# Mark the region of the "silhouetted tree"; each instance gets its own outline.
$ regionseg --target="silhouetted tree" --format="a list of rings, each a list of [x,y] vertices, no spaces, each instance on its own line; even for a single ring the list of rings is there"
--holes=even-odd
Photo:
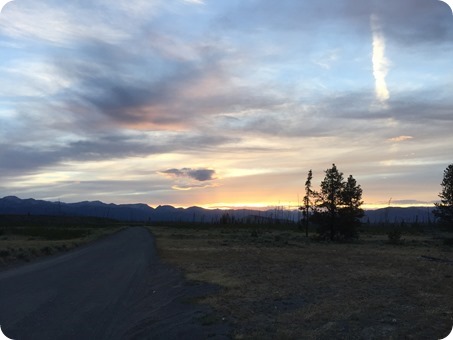
[[[231,224],[232,220],[231,216],[227,213],[223,213],[221,217],[220,218],[220,224]]]
[[[450,164],[444,171],[444,175],[442,183],[441,182],[442,189],[438,196],[442,199],[440,203],[435,203],[436,208],[434,211],[434,215],[439,218],[440,222],[452,228],[453,228],[453,164]]]
[[[311,168],[308,173],[306,182],[305,183],[305,195],[303,199],[304,205],[305,206],[298,208],[302,210],[303,214],[303,219],[305,228],[306,236],[307,238],[308,236],[309,217],[310,215],[310,208],[312,205],[312,197],[314,192],[311,188],[312,172]]]
[[[363,215],[363,210],[359,207],[363,204],[362,199],[362,190],[352,175],[348,177],[347,181],[344,181],[343,173],[338,170],[334,163],[331,168],[325,171],[326,175],[320,186],[320,192],[316,193],[316,207],[313,218],[318,224],[318,232],[321,238],[333,240],[345,239],[349,239],[358,237],[358,227],[360,224],[360,219]]]
[[[358,237],[358,229],[361,223],[360,220],[364,215],[364,210],[360,208],[363,203],[362,198],[362,188],[357,183],[351,174],[344,185],[342,193],[342,205],[340,208],[340,219],[341,217],[340,226],[341,230],[340,231],[343,236],[347,238],[354,238]]]

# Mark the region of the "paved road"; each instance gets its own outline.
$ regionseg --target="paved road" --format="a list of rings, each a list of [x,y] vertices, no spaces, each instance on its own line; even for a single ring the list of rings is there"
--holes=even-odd
[[[127,229],[91,244],[59,256],[5,271],[0,272],[0,327],[7,337],[17,340],[91,339],[202,339],[216,334],[215,338],[225,338],[226,328],[220,325],[201,326],[200,318],[210,312],[207,307],[186,303],[180,301],[205,293],[213,288],[203,285],[191,285],[184,281],[179,272],[161,263],[157,256],[152,235],[144,228],[135,227]]]

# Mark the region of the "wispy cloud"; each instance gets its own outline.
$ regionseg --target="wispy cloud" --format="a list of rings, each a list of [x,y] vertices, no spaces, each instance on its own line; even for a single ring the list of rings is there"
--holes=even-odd
[[[184,0],[184,2],[195,4],[200,5],[204,4],[204,0]]]
[[[51,3],[47,2],[22,2],[14,1],[9,15],[3,17],[0,21],[0,30],[8,36],[19,40],[23,39],[42,44],[48,43],[56,47],[60,46],[71,47],[76,43],[85,39],[89,39],[102,37],[103,40],[112,43],[121,42],[131,36],[120,26],[111,24],[107,17],[96,17],[91,14],[90,9],[75,6],[74,4],[69,4],[65,6],[55,6]]]
[[[315,64],[326,70],[330,70],[333,63],[338,60],[338,50],[333,50],[318,57],[313,61]]]
[[[393,142],[396,143],[405,141],[413,139],[413,138],[414,137],[410,136],[403,135],[401,136],[390,138],[388,140],[389,142]]]
[[[390,94],[387,85],[386,81],[386,77],[388,73],[389,67],[389,62],[385,55],[385,47],[386,49],[385,39],[379,22],[379,18],[373,13],[370,18],[370,22],[372,33],[373,43],[372,41],[373,50],[372,57],[373,69],[373,73],[375,80],[375,92],[376,98],[381,104],[385,104],[390,97]]]
[[[180,184],[176,184],[172,186],[172,189],[182,191],[188,191],[194,189],[199,189],[210,188],[214,186],[213,184],[198,184],[190,183],[186,184],[182,183]]]

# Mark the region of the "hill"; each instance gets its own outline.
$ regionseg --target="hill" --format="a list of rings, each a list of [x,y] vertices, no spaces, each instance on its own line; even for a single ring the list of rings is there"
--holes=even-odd
[[[426,223],[431,222],[435,220],[433,213],[434,207],[388,207],[384,208],[375,210],[369,210],[365,211],[365,217],[362,219],[364,223],[368,221],[371,223],[403,223],[401,222],[410,223]]]
[[[85,201],[74,203],[54,202],[30,198],[26,199],[21,199],[15,196],[7,196],[0,199],[0,214],[17,215],[42,215],[65,216],[84,216],[108,218],[123,221],[166,222],[179,222],[216,223],[222,220],[227,222],[240,221],[245,221],[253,223],[290,222],[296,223],[300,218],[300,211],[292,210],[270,209],[266,211],[261,211],[246,209],[235,210],[205,209],[200,207],[178,208],[168,205],[161,205],[155,208],[142,203],[132,204],[109,204],[98,201]],[[407,208],[389,207],[381,209],[365,211],[363,222],[378,223],[389,222],[406,223],[435,221],[432,213],[433,207],[411,207]]]

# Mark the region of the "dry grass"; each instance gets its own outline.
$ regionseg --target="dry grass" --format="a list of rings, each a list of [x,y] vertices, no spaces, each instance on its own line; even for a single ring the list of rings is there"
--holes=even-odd
[[[86,235],[85,236],[68,239],[56,240],[51,240],[41,237],[34,237],[25,235],[9,234],[0,235],[0,268],[5,267],[24,262],[29,262],[37,258],[54,254],[61,252],[67,251],[81,245],[92,241],[121,229],[121,227],[105,227],[103,228],[82,228]]]
[[[284,231],[267,231],[256,234],[246,229],[193,229],[153,227],[152,231],[156,235],[158,250],[163,260],[183,269],[189,279],[214,283],[222,286],[220,293],[203,298],[201,302],[211,305],[218,313],[232,324],[234,339],[390,339],[403,338],[426,339],[440,339],[446,337],[453,325],[453,265],[440,262],[431,262],[419,256],[424,255],[453,260],[453,247],[447,247],[427,236],[417,236],[407,237],[403,245],[391,245],[386,242],[388,236],[370,235],[353,244],[327,244],[311,242],[298,232]]]

